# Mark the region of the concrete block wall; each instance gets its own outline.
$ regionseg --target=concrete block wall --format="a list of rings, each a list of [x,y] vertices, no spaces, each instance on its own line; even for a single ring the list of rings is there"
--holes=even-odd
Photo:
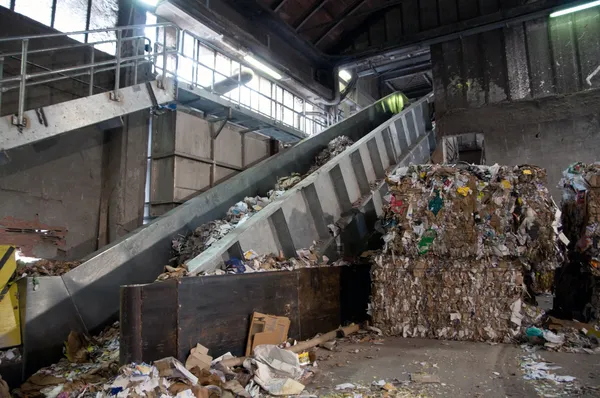
[[[0,166],[0,243],[18,245],[30,256],[73,260],[80,259],[142,224],[147,151],[148,111],[125,116],[119,122],[123,127],[91,126],[6,152],[9,162]],[[87,77],[82,77],[83,82],[68,80],[27,88],[25,109],[39,108],[88,95]],[[57,32],[53,29],[0,6],[0,37],[9,37]],[[32,55],[28,60],[36,64],[28,66],[28,73],[34,73],[49,68],[58,68],[90,62],[90,50],[64,50],[42,56]],[[17,108],[17,91],[3,92],[0,116],[14,114]],[[30,41],[30,49],[55,47],[60,45],[80,43],[66,37]],[[20,57],[6,57],[4,63],[4,77],[19,74]],[[114,80],[111,73],[95,75],[95,84],[107,89],[111,88]],[[0,43],[0,51],[4,53],[20,50],[20,43]],[[110,59],[108,54],[96,50],[95,60]],[[51,238],[38,230],[50,230],[56,235]]]
[[[488,164],[498,163],[510,165],[525,163],[537,165],[548,169],[548,186],[556,201],[560,200],[560,191],[557,187],[563,170],[574,161],[599,161],[596,148],[599,142],[600,130],[598,114],[600,95],[600,74],[594,72],[600,65],[599,39],[600,25],[600,9],[596,7],[556,18],[542,18],[431,46],[437,127],[439,135],[456,135],[468,133],[484,133],[486,160]]]
[[[153,217],[158,216],[204,191],[265,159],[271,155],[269,138],[256,133],[240,134],[240,128],[229,124],[224,127],[216,139],[212,139],[211,133],[221,122],[214,126],[197,114],[180,110],[179,111],[162,115],[154,120],[153,126],[150,212]]]

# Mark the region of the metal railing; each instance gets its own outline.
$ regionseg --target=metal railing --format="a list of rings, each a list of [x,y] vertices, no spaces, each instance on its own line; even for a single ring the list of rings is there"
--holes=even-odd
[[[140,25],[72,32],[0,38],[0,46],[15,48],[12,52],[0,53],[0,111],[2,106],[2,94],[9,91],[18,90],[18,110],[11,118],[12,124],[21,128],[26,127],[27,121],[25,117],[27,89],[31,87],[71,79],[87,86],[87,92],[81,92],[81,97],[90,96],[98,92],[109,91],[110,100],[120,101],[121,71],[125,69],[133,70],[126,85],[138,85],[138,70],[145,64],[154,74],[143,81],[158,79],[160,89],[165,87],[164,79],[172,78],[180,85],[187,85],[192,88],[201,88],[219,96],[239,107],[247,108],[281,124],[312,134],[319,132],[337,120],[325,110],[293,93],[261,73],[241,59],[234,59],[197,36],[171,23],[158,23],[150,25]],[[76,65],[54,68],[35,61],[38,56],[52,56],[55,60],[62,52],[81,50]],[[74,43],[68,36],[81,35],[88,37],[94,33],[109,33],[114,39],[83,43]],[[115,82],[98,86],[95,76],[105,72],[113,72]],[[12,60],[18,65],[19,75],[5,77],[7,60]],[[217,64],[217,60],[227,59],[230,65],[238,65],[237,71],[222,72]],[[104,45],[115,45],[115,57],[99,52],[98,47]],[[215,86],[226,81],[232,86],[226,93],[216,91]],[[47,46],[49,39],[67,39],[72,43]],[[242,74],[250,70],[254,77],[248,82],[242,81]],[[206,63],[206,51],[212,51],[213,65]],[[262,84],[270,85],[269,95],[260,89]],[[30,72],[34,67],[43,71]],[[99,55],[106,59],[98,60]]]

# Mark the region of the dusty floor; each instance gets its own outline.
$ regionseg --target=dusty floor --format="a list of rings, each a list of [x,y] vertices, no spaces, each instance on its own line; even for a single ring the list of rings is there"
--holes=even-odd
[[[307,389],[318,396],[360,396],[381,395],[384,391],[378,387],[371,387],[372,383],[381,380],[391,383],[398,389],[389,395],[401,397],[424,396],[466,397],[513,397],[568,396],[600,397],[600,356],[585,354],[539,351],[540,361],[552,362],[561,367],[552,373],[577,377],[574,383],[557,383],[553,381],[526,381],[521,366],[521,358],[529,354],[517,345],[474,343],[420,339],[383,338],[382,342],[353,343],[348,341],[338,342],[334,352],[319,348],[317,352],[318,373]],[[421,372],[439,376],[439,383],[426,384],[410,382],[410,374]],[[335,387],[343,383],[349,383],[366,387],[335,391]]]

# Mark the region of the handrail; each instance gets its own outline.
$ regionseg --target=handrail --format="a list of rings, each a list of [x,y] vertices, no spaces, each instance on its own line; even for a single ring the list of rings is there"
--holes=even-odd
[[[89,88],[87,95],[94,95],[94,76],[99,73],[114,71],[114,84],[110,92],[110,99],[120,102],[121,74],[116,72],[124,68],[133,68],[133,85],[138,84],[138,70],[140,65],[150,65],[158,81],[159,88],[166,88],[164,79],[172,77],[177,82],[184,82],[194,87],[205,89],[241,107],[247,108],[268,118],[296,129],[305,131],[325,128],[332,119],[327,111],[316,105],[280,86],[273,80],[263,76],[271,85],[271,95],[262,92],[264,88],[256,89],[241,81],[242,68],[246,68],[256,73],[256,69],[244,60],[232,58],[198,36],[169,22],[146,25],[136,25],[80,31],[31,35],[6,38],[0,38],[0,43],[21,42],[21,50],[0,54],[0,94],[13,90],[19,89],[17,113],[11,117],[11,122],[21,130],[28,124],[24,117],[26,97],[26,88],[34,86],[84,76],[89,76],[81,83],[87,83]],[[29,60],[31,56],[47,53],[88,47],[90,54],[82,64],[52,69],[44,67],[45,70],[33,73],[28,72]],[[114,38],[84,43],[75,43],[44,48],[31,48],[36,41],[51,38],[93,34],[104,33],[114,34]],[[215,60],[222,56],[239,65],[238,76],[229,76],[217,70],[216,62],[213,66],[205,64],[200,57],[201,46],[211,51]],[[8,57],[20,61],[20,74],[13,76],[3,77],[3,64]],[[113,44],[116,49],[114,59],[96,60],[97,45]],[[226,80],[238,84],[232,90],[238,90],[237,97],[214,91],[217,81]],[[210,86],[201,86],[198,73],[210,70],[212,77]],[[193,57],[184,53],[188,46],[186,39],[193,39],[194,51]],[[283,103],[288,100],[277,94],[287,92],[292,96],[292,104]],[[124,43],[131,43],[129,53],[123,55]],[[168,46],[170,34],[174,34],[174,47]],[[302,109],[297,108],[295,98],[301,99]],[[316,113],[310,109],[306,110],[307,104],[321,112]],[[188,78],[184,72],[189,73],[190,62],[192,73]],[[143,35],[136,33],[143,29],[147,32]],[[154,34],[149,33],[148,29],[154,29]]]

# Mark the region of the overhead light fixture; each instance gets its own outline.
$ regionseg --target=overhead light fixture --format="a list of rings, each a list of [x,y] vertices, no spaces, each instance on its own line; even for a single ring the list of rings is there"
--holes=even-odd
[[[587,3],[577,6],[554,12],[550,14],[551,19],[552,18],[561,16],[582,10],[598,6],[600,6],[600,0],[599,0]]]
[[[343,70],[340,70],[338,74],[340,78],[346,82],[349,82],[352,78],[352,77],[351,73],[346,70],[342,69]]]
[[[282,79],[283,77],[282,75],[270,67],[261,62],[252,56],[250,55],[246,55],[243,59],[251,65],[264,72],[275,79],[278,80]]]

